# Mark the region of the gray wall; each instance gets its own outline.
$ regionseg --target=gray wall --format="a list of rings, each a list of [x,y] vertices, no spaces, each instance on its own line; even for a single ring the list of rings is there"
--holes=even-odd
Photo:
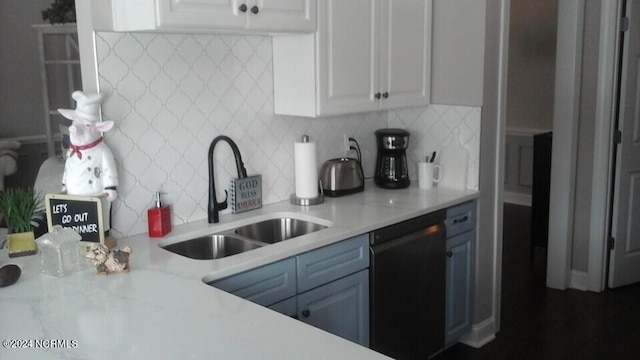
[[[434,0],[433,4],[431,94],[431,102],[435,104],[474,106],[481,106],[483,98],[482,85],[483,87],[484,24],[485,0]]]
[[[44,134],[44,129],[42,92],[36,31],[30,25],[37,23],[43,23],[41,16],[41,10],[45,9],[51,4],[53,0],[2,0],[0,4],[0,55],[0,118],[0,138]]]
[[[542,129],[551,129],[553,121],[553,102],[555,71],[555,57],[557,22],[557,0],[511,0],[509,39],[507,121],[507,128]]]
[[[552,128],[554,92],[557,21],[557,0],[519,0],[511,2],[509,18],[509,46],[507,88],[508,93],[506,123],[505,180],[504,178],[505,202],[531,206],[531,201],[533,166],[533,135],[548,131]]]

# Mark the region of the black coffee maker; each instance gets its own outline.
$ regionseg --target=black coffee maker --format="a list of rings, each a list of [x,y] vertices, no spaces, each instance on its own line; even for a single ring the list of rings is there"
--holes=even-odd
[[[407,162],[406,153],[409,143],[409,134],[406,130],[389,128],[375,131],[378,151],[377,157],[376,170],[374,179],[376,184],[383,188],[397,189],[409,187],[410,183]]]

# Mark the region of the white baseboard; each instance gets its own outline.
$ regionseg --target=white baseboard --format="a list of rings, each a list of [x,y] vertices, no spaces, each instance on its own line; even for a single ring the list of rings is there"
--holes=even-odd
[[[479,348],[485,345],[495,339],[495,335],[496,331],[495,321],[494,317],[492,317],[472,326],[472,330],[468,333],[461,337],[460,342],[466,345],[470,346],[474,348]]]
[[[573,289],[584,291],[589,291],[589,275],[587,272],[572,270],[571,273],[570,285],[569,287]]]
[[[531,194],[527,194],[514,192],[510,191],[504,191],[503,200],[504,202],[523,206],[531,206],[532,200]]]

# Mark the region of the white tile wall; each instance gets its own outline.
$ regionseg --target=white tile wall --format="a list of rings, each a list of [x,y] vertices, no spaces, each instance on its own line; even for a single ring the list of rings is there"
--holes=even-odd
[[[397,109],[389,111],[389,126],[391,127],[407,129],[410,133],[410,145],[407,154],[411,179],[416,179],[416,161],[424,161],[426,156],[438,151],[444,146],[452,145],[464,148],[468,154],[467,167],[467,188],[475,190],[479,189],[479,155],[481,108],[477,107],[438,105],[431,105],[427,107]]]
[[[293,190],[293,144],[306,134],[318,143],[318,167],[327,159],[341,156],[342,134],[354,136],[362,146],[365,172],[369,176],[373,175],[376,154],[374,130],[386,127],[402,127],[411,131],[413,140],[409,159],[414,162],[419,154],[432,151],[434,144],[443,144],[456,127],[460,129],[462,143],[475,158],[474,166],[477,186],[477,160],[479,137],[479,108],[438,106],[316,119],[281,116],[273,114],[273,86],[271,41],[269,37],[253,36],[105,33],[97,33],[98,69],[100,91],[110,95],[102,108],[105,119],[116,121],[116,128],[105,136],[119,163],[120,196],[113,206],[113,231],[117,237],[147,232],[146,209],[153,205],[154,191],[166,191],[165,202],[172,205],[174,225],[206,218],[208,183],[207,156],[208,146],[215,136],[222,134],[230,136],[239,145],[248,174],[263,174],[263,200],[265,204],[288,199]],[[215,152],[216,181],[219,199],[224,195],[223,190],[236,174],[232,155],[226,144],[220,143]]]

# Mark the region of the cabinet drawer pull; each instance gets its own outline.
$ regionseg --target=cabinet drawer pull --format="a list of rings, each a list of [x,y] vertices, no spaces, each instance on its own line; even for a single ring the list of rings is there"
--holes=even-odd
[[[447,251],[446,256],[450,258],[454,255],[453,254],[452,251]]]
[[[454,219],[453,222],[455,224],[459,224],[468,221],[469,219],[468,215],[462,216],[464,217]]]
[[[389,93],[388,92],[384,92],[382,95],[383,98],[386,99],[389,97]]]
[[[246,4],[241,4],[239,7],[239,11],[243,13],[246,13],[247,9],[248,9]]]
[[[302,312],[302,316],[306,318],[308,318],[310,315],[310,311],[308,310],[303,310]]]
[[[254,6],[251,8],[251,12],[254,14],[258,14],[259,13],[259,9],[258,6]]]
[[[376,99],[380,99],[381,97],[381,93],[377,92],[379,93],[377,93],[374,95]]]

